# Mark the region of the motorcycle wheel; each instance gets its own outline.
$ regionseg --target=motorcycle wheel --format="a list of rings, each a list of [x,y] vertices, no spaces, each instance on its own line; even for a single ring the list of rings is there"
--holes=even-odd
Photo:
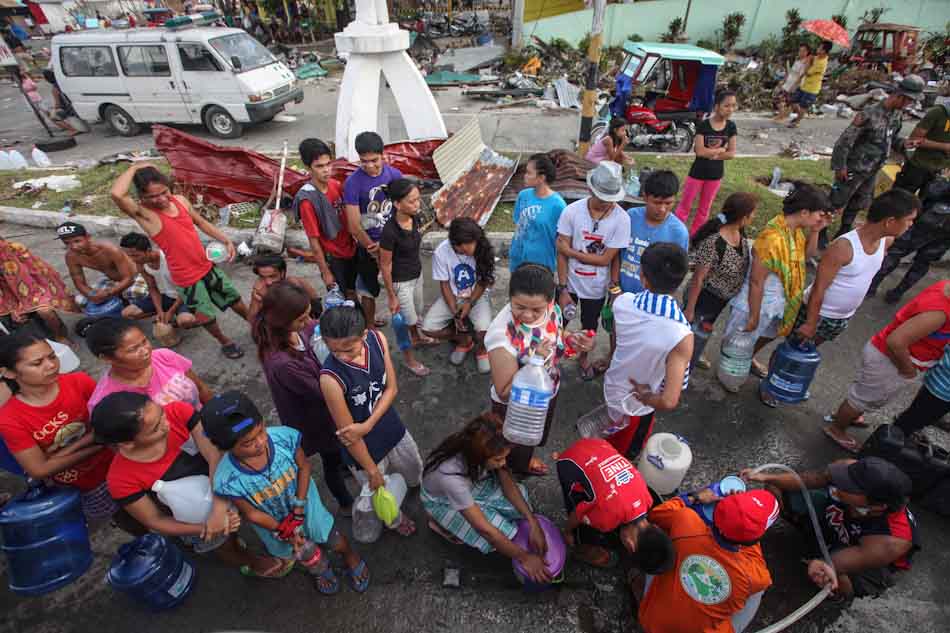
[[[692,152],[695,133],[690,125],[685,124],[677,127],[672,133],[671,151],[682,153],[687,153]]]

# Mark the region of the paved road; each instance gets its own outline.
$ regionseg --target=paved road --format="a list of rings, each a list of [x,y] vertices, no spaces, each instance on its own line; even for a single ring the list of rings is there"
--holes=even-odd
[[[209,559],[198,560],[199,579],[195,592],[183,606],[169,613],[147,614],[112,592],[102,581],[110,559],[126,535],[106,526],[93,534],[94,565],[82,579],[52,595],[33,599],[18,598],[5,589],[5,571],[0,567],[0,633],[86,633],[93,631],[140,633],[253,630],[277,633],[310,633],[315,630],[361,633],[478,632],[482,633],[623,632],[632,631],[631,605],[620,574],[570,564],[562,588],[542,595],[524,595],[517,587],[507,560],[448,545],[425,528],[418,497],[411,495],[406,511],[419,522],[420,532],[409,540],[387,533],[376,544],[359,546],[373,571],[373,587],[362,597],[345,588],[334,599],[318,596],[308,579],[298,573],[279,581],[249,580]],[[837,405],[852,377],[862,344],[896,311],[879,300],[867,303],[839,341],[823,350],[825,358],[806,404],[772,411],[759,404],[750,383],[738,396],[727,395],[708,372],[696,372],[678,410],[658,417],[657,430],[677,432],[688,439],[696,457],[684,486],[700,486],[746,466],[778,461],[797,467],[818,467],[842,455],[819,433],[820,417]],[[837,631],[844,633],[934,633],[947,631],[946,581],[950,560],[950,520],[919,512],[924,551],[884,599],[857,602],[843,615],[837,606],[826,605],[789,630],[798,633]],[[400,391],[396,406],[425,454],[460,423],[488,405],[488,378],[477,374],[472,361],[457,369],[447,363],[448,347],[423,350],[420,358],[435,371],[426,379],[415,378],[396,361]],[[221,323],[249,352],[241,361],[224,360],[213,340],[203,332],[190,332],[177,350],[194,361],[195,370],[218,391],[234,387],[246,391],[272,420],[274,411],[244,323],[228,313]],[[763,546],[776,585],[767,593],[754,630],[775,621],[799,606],[814,593],[800,562],[804,550],[796,534],[780,521],[768,534]],[[573,421],[602,402],[601,382],[581,383],[573,363],[566,363],[555,429],[543,454],[566,448],[574,439]],[[65,274],[61,247],[50,232],[14,225],[1,226],[0,234],[23,242]],[[551,477],[526,482],[535,508],[557,520],[565,518],[557,484]],[[909,387],[889,409],[868,416],[874,425],[889,419],[914,396]],[[462,569],[461,589],[442,588],[442,569],[448,565]],[[239,289],[248,295],[252,274],[246,265],[228,267]],[[507,271],[502,271],[492,301],[497,312],[507,295]],[[103,366],[82,349],[83,369],[98,377]],[[291,272],[318,278],[312,269],[291,262]],[[0,490],[14,490],[18,482],[0,475]],[[430,303],[438,289],[429,281],[424,294]],[[333,512],[332,497],[323,489],[322,497]],[[340,526],[349,534],[349,521],[340,519]],[[600,337],[599,353],[604,353],[605,336]],[[945,274],[939,269],[927,281]]]
[[[497,150],[530,152],[574,147],[579,127],[579,114],[572,110],[545,110],[535,107],[493,109],[493,104],[463,97],[459,88],[435,90],[435,96],[449,131],[458,130],[474,116],[478,117],[485,142]],[[303,138],[314,136],[332,140],[335,135],[335,115],[340,77],[331,76],[307,85],[304,103],[290,105],[285,112],[296,120],[276,121],[247,127],[241,139],[226,141],[216,140],[200,126],[183,126],[186,131],[222,144],[237,145],[265,152],[277,152],[286,139],[293,151]],[[740,133],[739,153],[745,154],[773,155],[794,139],[812,149],[831,146],[847,124],[846,120],[833,117],[812,118],[795,131],[775,124],[769,118],[741,112],[736,119]],[[11,84],[3,82],[0,86],[0,143],[19,142],[28,148],[33,139],[46,135],[23,98]],[[78,137],[78,147],[51,156],[56,163],[101,157],[118,152],[141,150],[152,147],[151,137],[147,132],[132,138],[116,136],[103,124],[94,124],[90,133]],[[389,114],[390,138],[395,141],[405,138],[404,128],[389,90],[384,90],[384,106]],[[908,122],[907,133],[914,124]]]

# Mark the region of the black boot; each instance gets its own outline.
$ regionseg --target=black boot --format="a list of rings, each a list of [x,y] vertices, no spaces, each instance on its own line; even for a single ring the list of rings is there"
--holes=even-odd
[[[884,299],[886,303],[891,304],[897,304],[901,299],[905,291],[900,285],[899,285],[886,292]]]

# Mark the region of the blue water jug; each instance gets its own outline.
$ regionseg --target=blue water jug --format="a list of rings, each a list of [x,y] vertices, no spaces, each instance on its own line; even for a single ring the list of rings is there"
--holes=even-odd
[[[3,541],[2,549],[7,558],[9,586],[14,593],[34,596],[51,592],[82,576],[91,564],[93,556],[90,547],[86,520],[81,507],[80,493],[74,489],[48,487],[37,481],[31,480],[29,490],[0,508],[0,532]]]
[[[4,470],[14,475],[21,476],[25,476],[25,473],[22,468],[10,452],[4,441],[0,438],[0,469]]]
[[[401,312],[398,312],[392,316],[392,326],[396,335],[397,345],[400,351],[404,351],[408,349],[412,346],[412,342],[409,328]]]
[[[764,384],[765,389],[778,401],[791,404],[797,403],[806,399],[809,387],[813,379],[821,360],[821,356],[813,342],[795,338],[787,338],[776,350],[772,357],[767,377]]]
[[[155,611],[167,610],[177,606],[183,602],[193,589],[196,578],[196,570],[177,547],[162,535],[149,533],[121,546],[112,561],[106,578],[109,585]]]
[[[111,317],[119,317],[124,306],[123,302],[117,297],[114,296],[103,302],[96,304],[87,302],[83,309],[85,314],[90,317],[100,318]]]

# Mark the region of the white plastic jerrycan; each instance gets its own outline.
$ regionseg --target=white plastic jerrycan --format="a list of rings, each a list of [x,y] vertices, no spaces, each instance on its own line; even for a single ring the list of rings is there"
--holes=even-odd
[[[152,489],[158,497],[172,512],[175,519],[183,523],[198,524],[204,523],[211,512],[213,503],[213,496],[209,477],[205,475],[194,475],[171,481],[158,480],[153,484]]]
[[[682,437],[669,433],[655,433],[649,437],[639,459],[638,468],[648,486],[659,495],[668,495],[673,493],[681,484],[692,461],[691,449]]]

